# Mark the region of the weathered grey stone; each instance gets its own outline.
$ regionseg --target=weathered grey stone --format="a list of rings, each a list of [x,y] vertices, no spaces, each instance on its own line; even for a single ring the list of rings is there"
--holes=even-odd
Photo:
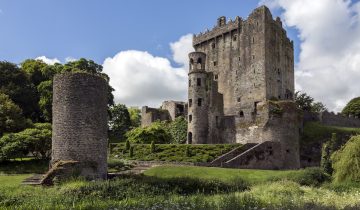
[[[55,164],[59,161],[76,161],[83,165],[89,165],[89,167],[82,167],[79,174],[91,179],[105,179],[107,175],[107,98],[108,86],[106,81],[101,77],[85,73],[63,73],[55,76],[53,84],[53,115],[52,150],[51,166]]]

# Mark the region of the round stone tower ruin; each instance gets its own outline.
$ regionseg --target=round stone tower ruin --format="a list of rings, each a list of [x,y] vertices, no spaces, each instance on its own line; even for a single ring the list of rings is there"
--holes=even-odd
[[[53,83],[53,107],[52,156],[51,163],[52,169],[58,162],[76,162],[76,164],[70,164],[70,172],[91,179],[105,179],[107,176],[107,99],[108,88],[107,83],[104,78],[86,73],[63,73],[55,76]]]
[[[208,113],[207,74],[205,70],[206,54],[201,52],[193,52],[189,54],[190,63],[189,64],[189,72],[188,105],[188,113],[189,111],[188,120],[188,144],[206,144],[208,136]]]

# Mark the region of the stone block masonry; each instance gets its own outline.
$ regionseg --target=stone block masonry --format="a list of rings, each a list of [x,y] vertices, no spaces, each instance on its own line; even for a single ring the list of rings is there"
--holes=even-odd
[[[77,171],[77,175],[83,176],[90,179],[105,179],[107,176],[107,133],[108,129],[107,122],[107,94],[108,90],[107,82],[101,77],[85,73],[63,73],[55,76],[53,84],[53,115],[52,152],[51,165],[55,164],[59,161],[78,161],[82,166]]]

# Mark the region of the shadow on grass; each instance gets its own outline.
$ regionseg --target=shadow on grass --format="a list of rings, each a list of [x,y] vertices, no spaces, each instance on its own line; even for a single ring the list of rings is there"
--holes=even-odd
[[[31,173],[38,174],[45,173],[48,169],[49,160],[28,159],[24,160],[18,160],[6,161],[0,162],[0,174],[26,174]]]

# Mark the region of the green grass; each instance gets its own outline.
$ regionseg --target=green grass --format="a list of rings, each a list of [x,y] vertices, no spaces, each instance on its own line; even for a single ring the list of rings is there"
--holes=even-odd
[[[210,145],[194,145],[172,144],[157,144],[156,147],[155,153],[151,153],[150,144],[133,144],[134,150],[134,156],[130,158],[129,151],[125,150],[125,144],[121,142],[118,146],[113,149],[111,155],[118,158],[130,160],[153,161],[159,161],[182,162],[210,162],[219,156],[237,147],[242,146],[239,144],[232,144]],[[190,148],[190,154],[187,156],[186,152],[186,148]]]
[[[309,122],[305,124],[304,128],[304,132],[301,139],[302,143],[307,144],[316,142],[320,142],[320,143],[330,139],[332,134],[333,133],[337,133],[338,136],[347,135],[355,135],[360,134],[360,128],[349,128],[345,127],[327,126],[321,124],[317,122]]]
[[[323,173],[320,169],[312,168],[300,170],[289,170],[285,171],[275,170],[264,170],[242,169],[235,169],[217,168],[205,167],[183,166],[158,166],[150,169],[144,172],[145,175],[154,177],[163,178],[169,178],[173,177],[184,178],[195,178],[205,180],[211,180],[216,179],[226,183],[230,183],[234,181],[239,179],[243,180],[252,185],[276,180],[281,180],[285,179],[298,182],[299,184],[310,185],[319,185],[323,182],[327,181],[329,177]]]
[[[347,190],[337,191],[328,186],[324,187],[316,187],[304,186],[288,180],[266,181],[276,177],[281,177],[301,173],[301,171],[272,171],[228,169],[216,170],[212,168],[207,169],[200,167],[158,167],[147,172],[145,176],[124,177],[107,181],[88,182],[83,180],[71,180],[53,187],[41,187],[21,186],[20,181],[28,175],[0,176],[0,209],[133,209],[192,209],[196,210],[229,209],[329,209],[360,209],[360,198],[359,188],[347,187]],[[252,179],[253,176],[257,181],[248,186],[239,180],[246,179]],[[182,171],[194,172],[195,178],[189,178]],[[237,176],[237,182],[230,181]],[[156,176],[155,171],[159,171]]]
[[[0,174],[29,174],[34,173],[38,174],[45,173],[48,169],[49,160],[39,160],[30,158],[26,158],[24,159],[19,159],[8,161],[0,162]]]

